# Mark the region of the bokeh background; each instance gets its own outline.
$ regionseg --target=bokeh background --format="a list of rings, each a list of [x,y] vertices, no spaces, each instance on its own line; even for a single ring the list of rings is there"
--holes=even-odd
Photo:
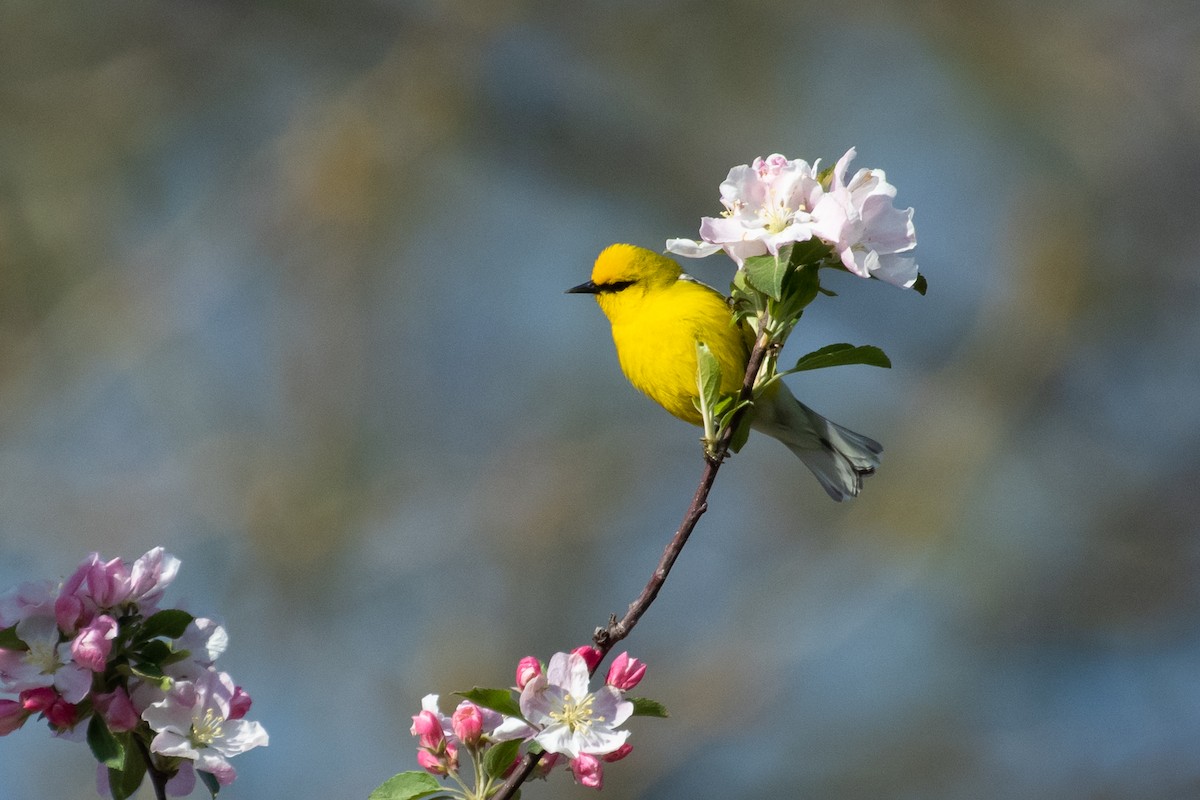
[[[895,369],[853,367],[797,376],[790,383],[813,407],[885,443],[885,465],[856,502],[835,505],[781,446],[756,439],[721,472],[709,510],[664,592],[625,646],[652,665],[640,692],[667,704],[671,720],[634,720],[635,757],[608,768],[606,794],[634,798],[1179,798],[1200,796],[1200,270],[1194,187],[1200,175],[1200,8],[1195,3],[1013,0],[882,2],[423,0],[92,2],[9,0],[0,9],[0,586],[67,574],[89,552],[132,558],[160,543],[184,561],[170,598],[226,620],[233,642],[223,664],[250,691],[273,742],[235,761],[242,775],[223,798],[360,799],[394,772],[417,768],[409,724],[423,694],[509,683],[518,658],[573,647],[635,596],[683,512],[701,469],[696,433],[629,389],[620,375],[605,321],[588,297],[564,296],[605,244],[693,236],[729,167],[774,152],[831,163],[853,144],[860,166],[883,167],[916,218],[927,297],[839,274],[792,339],[795,355],[836,340],[883,345]],[[34,799],[94,797],[91,755],[32,724],[0,742],[1,795]],[[528,797],[593,797],[563,775],[525,790]],[[700,279],[726,286],[730,263],[717,257],[687,264]]]

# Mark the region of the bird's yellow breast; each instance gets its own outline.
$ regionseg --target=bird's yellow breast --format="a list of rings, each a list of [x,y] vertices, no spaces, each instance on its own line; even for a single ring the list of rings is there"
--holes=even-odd
[[[696,425],[703,423],[694,401],[698,396],[696,343],[706,343],[717,358],[722,374],[721,389],[725,392],[735,392],[742,384],[748,353],[742,333],[733,323],[731,313],[724,297],[709,287],[684,277],[665,285],[653,286],[645,290],[635,286],[621,292],[597,297],[610,322],[620,364],[629,381],[675,416]]]

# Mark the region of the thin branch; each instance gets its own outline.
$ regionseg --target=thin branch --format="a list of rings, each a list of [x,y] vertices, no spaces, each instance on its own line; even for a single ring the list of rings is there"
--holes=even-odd
[[[681,551],[701,517],[707,511],[707,498],[743,415],[749,411],[748,403],[735,412],[713,451],[714,455],[705,457],[705,466],[697,489],[679,527],[667,545],[656,568],[645,587],[620,620],[614,614],[607,625],[596,629],[593,636],[594,643],[601,653],[597,666],[617,643],[628,636],[658,595]],[[751,400],[759,370],[771,347],[770,337],[764,332],[758,337],[750,354],[743,383],[739,393],[739,402]],[[541,752],[526,754],[491,800],[509,800],[520,785],[529,778],[542,756]]]

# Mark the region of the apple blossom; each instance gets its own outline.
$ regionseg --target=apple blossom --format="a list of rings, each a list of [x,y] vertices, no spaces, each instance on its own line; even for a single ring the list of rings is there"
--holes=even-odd
[[[919,274],[913,256],[903,255],[916,247],[916,239],[912,207],[901,211],[892,205],[897,189],[887,181],[884,171],[876,169],[860,169],[847,184],[845,176],[849,163],[857,153],[852,147],[838,160],[831,177],[831,188],[818,201],[813,212],[816,234],[830,244],[847,270],[861,277],[875,277],[902,288],[910,288],[916,281]]]
[[[0,627],[6,647],[0,647],[0,692],[17,693],[17,700],[0,699],[0,736],[22,726],[31,714],[40,714],[58,735],[85,737],[95,754],[104,753],[98,785],[107,792],[110,772],[121,777],[121,789],[110,792],[124,797],[148,771],[174,795],[189,794],[195,782],[194,766],[224,786],[236,776],[227,758],[268,742],[263,726],[243,719],[251,706],[251,697],[213,664],[228,645],[228,636],[218,623],[174,609],[157,610],[164,591],[178,572],[179,560],[156,547],[129,565],[120,559],[105,560],[93,552],[61,583],[26,583],[0,597]],[[150,742],[149,751],[112,744],[113,734]],[[94,714],[100,724],[79,724]]]
[[[619,689],[606,685],[593,693],[588,690],[589,674],[587,662],[581,654],[574,652],[554,654],[545,673],[531,680],[521,693],[519,704],[523,715],[538,731],[533,738],[547,752],[560,753],[574,759],[581,753],[600,755],[617,750],[630,734],[616,729],[633,713],[633,704],[622,699]]]
[[[822,187],[817,179],[816,166],[799,159],[790,160],[778,153],[765,158],[757,158],[750,164],[733,167],[720,186],[720,199],[724,209],[720,217],[703,217],[700,228],[701,241],[671,239],[666,242],[666,251],[686,257],[704,257],[723,250],[741,267],[747,257],[778,253],[784,245],[807,240],[813,236],[812,209],[822,193]]]
[[[875,277],[904,289],[918,284],[918,268],[911,252],[916,245],[912,208],[900,210],[893,206],[896,189],[880,169],[861,169],[847,182],[846,171],[856,152],[852,147],[840,158],[823,183],[815,164],[777,154],[732,168],[719,189],[724,210],[720,217],[702,217],[700,229],[701,240],[668,239],[665,250],[684,257],[704,257],[723,250],[742,268],[747,258],[769,254],[778,255],[785,245],[816,239],[829,247],[829,257],[860,277]]]
[[[57,586],[51,581],[40,581],[23,583],[0,596],[0,629],[12,627],[27,616],[41,616],[53,614]]]
[[[212,670],[191,681],[175,682],[162,700],[153,704],[143,712],[142,717],[157,734],[149,745],[152,753],[192,760],[196,770],[212,774],[220,785],[228,785],[237,775],[228,761],[229,757],[268,743],[268,735],[258,722],[229,719],[231,701],[235,688],[228,675]]]
[[[52,687],[59,692],[67,703],[79,703],[87,694],[92,684],[92,673],[88,668],[73,662],[70,643],[60,642],[60,633],[54,616],[38,615],[24,618],[15,625],[15,634],[29,648],[25,651],[0,649],[0,690],[14,692],[41,687]]]

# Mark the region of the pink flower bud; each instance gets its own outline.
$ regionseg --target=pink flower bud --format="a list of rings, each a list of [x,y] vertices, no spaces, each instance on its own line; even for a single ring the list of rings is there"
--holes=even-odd
[[[574,649],[571,653],[579,655],[584,659],[588,667],[589,673],[593,672],[599,664],[602,657],[602,653],[594,647],[589,645],[584,645]]]
[[[448,771],[446,766],[440,758],[426,749],[422,748],[418,750],[417,756],[418,764],[429,773],[438,776],[442,776],[446,775]]]
[[[49,687],[41,687],[22,692],[19,696],[24,709],[31,713],[38,712],[54,727],[65,729],[73,727],[78,720],[78,710],[76,706],[67,702],[53,689]]]
[[[19,695],[19,699],[24,709],[31,713],[43,712],[52,705],[59,698],[57,693],[52,687],[39,687],[23,691]]]
[[[536,657],[532,656],[526,656],[519,661],[516,672],[516,682],[517,688],[523,690],[528,682],[542,673],[542,668],[540,663]]]
[[[635,658],[630,658],[627,652],[623,652],[614,659],[609,669],[606,682],[616,688],[624,691],[634,688],[641,680],[646,670],[646,665]]]
[[[463,702],[452,715],[452,724],[455,735],[462,743],[468,746],[473,746],[479,742],[482,735],[483,723],[483,716],[479,707],[469,702]]]
[[[74,633],[81,625],[86,624],[94,613],[94,609],[89,609],[85,607],[82,597],[84,593],[83,584],[92,563],[100,557],[94,552],[65,581],[54,603],[55,614],[59,629],[69,634]]]
[[[444,741],[445,748],[439,753],[423,748],[418,750],[417,758],[419,765],[431,774],[438,776],[444,776],[452,772],[456,772],[458,764],[456,747],[453,743]]]
[[[603,781],[602,764],[596,756],[586,753],[582,753],[570,761],[570,767],[577,782],[583,786],[590,788],[601,789]]]
[[[6,735],[22,727],[29,714],[20,702],[7,699],[0,699],[0,736]]]
[[[115,608],[129,599],[131,590],[129,572],[121,558],[115,558],[107,562],[100,561],[97,553],[93,555],[94,559],[90,563],[87,573],[88,593],[95,606],[100,609],[108,609]]]
[[[134,730],[142,720],[134,707],[125,689],[118,686],[114,691],[102,694],[94,694],[93,699],[94,706],[101,714],[110,731],[116,733]]]
[[[117,622],[110,616],[100,615],[80,631],[71,643],[71,651],[74,661],[93,672],[104,672],[112,647],[112,641],[117,635]]]
[[[440,722],[434,712],[424,710],[417,715],[413,715],[413,724],[410,730],[412,735],[420,737],[420,746],[432,750],[438,750],[444,739],[444,733]]]
[[[626,757],[631,753],[633,748],[629,743],[623,744],[616,750],[601,756],[602,760],[610,763],[618,761]]]
[[[242,719],[249,712],[252,702],[251,697],[240,686],[236,686],[233,695],[230,700],[230,712],[227,719],[232,720]]]

